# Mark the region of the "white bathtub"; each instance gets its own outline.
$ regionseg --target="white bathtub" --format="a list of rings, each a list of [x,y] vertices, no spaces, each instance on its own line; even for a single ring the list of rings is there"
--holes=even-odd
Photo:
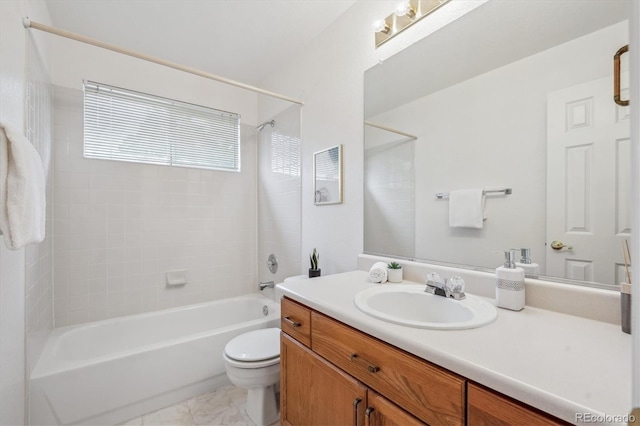
[[[278,304],[260,295],[248,295],[239,297],[58,329],[53,331],[33,372],[30,384],[30,423],[34,425],[69,424],[114,424],[189,398],[228,383],[222,354],[225,344],[233,337],[250,330],[279,326],[280,309]],[[262,313],[265,306],[268,314]]]

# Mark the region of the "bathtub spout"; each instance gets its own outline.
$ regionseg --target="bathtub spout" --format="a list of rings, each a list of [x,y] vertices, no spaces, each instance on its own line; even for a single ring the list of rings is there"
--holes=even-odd
[[[271,281],[267,282],[261,282],[259,283],[259,287],[260,291],[262,291],[266,288],[274,288],[275,284],[274,281]]]

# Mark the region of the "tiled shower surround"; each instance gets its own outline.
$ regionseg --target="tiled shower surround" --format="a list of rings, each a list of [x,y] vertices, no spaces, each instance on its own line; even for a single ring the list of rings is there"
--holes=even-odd
[[[54,289],[55,327],[57,327],[201,302],[253,292],[257,286],[256,259],[256,155],[255,128],[243,125],[241,129],[242,169],[240,173],[88,159],[83,158],[83,91],[55,87],[54,104]],[[188,272],[188,285],[181,287],[167,287],[165,272],[185,268]]]
[[[270,281],[281,282],[287,277],[300,274],[301,250],[300,230],[301,226],[301,175],[300,154],[301,146],[299,122],[300,106],[294,105],[274,116],[275,127],[267,126],[258,134],[259,141],[258,158],[258,177],[259,181],[258,198],[259,211],[258,224],[258,273],[260,281]],[[276,255],[279,265],[276,274],[270,272],[266,261],[271,253]]]
[[[45,239],[40,244],[28,244],[25,249],[26,269],[26,298],[27,370],[30,374],[46,342],[49,333],[53,328],[53,277],[52,208],[52,135],[53,90],[45,67],[33,39],[29,36],[27,46],[26,129],[27,139],[33,144],[42,159],[46,181],[46,200]]]

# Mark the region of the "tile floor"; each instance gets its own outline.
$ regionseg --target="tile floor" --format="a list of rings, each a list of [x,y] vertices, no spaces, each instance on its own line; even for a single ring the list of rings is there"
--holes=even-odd
[[[255,424],[248,416],[245,410],[247,394],[246,390],[231,385],[227,385],[205,394],[197,396],[181,403],[150,413],[121,424],[122,426],[159,425],[183,426],[200,425],[232,425],[255,426]],[[273,424],[278,425],[279,421]]]

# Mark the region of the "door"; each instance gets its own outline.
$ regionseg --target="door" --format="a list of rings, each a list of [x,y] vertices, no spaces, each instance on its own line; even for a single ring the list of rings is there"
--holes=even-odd
[[[546,275],[603,283],[613,285],[625,281],[622,242],[631,237],[631,195],[630,190],[631,164],[629,108],[616,105],[613,101],[612,89],[613,80],[611,76],[550,93],[547,98],[547,198]],[[551,246],[553,240],[559,240],[572,249],[554,250]]]
[[[363,426],[366,401],[366,387],[358,381],[339,370],[285,334],[281,334],[281,424],[286,425],[350,425]]]

